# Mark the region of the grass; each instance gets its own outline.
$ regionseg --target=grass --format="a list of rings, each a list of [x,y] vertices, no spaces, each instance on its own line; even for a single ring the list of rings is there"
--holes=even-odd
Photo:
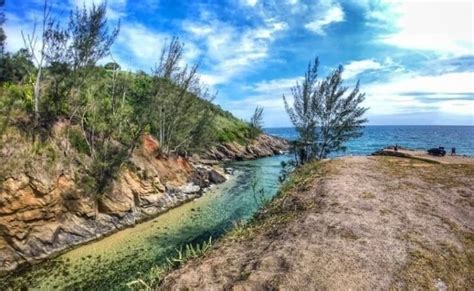
[[[321,162],[313,162],[302,166],[296,169],[283,184],[280,190],[274,198],[263,205],[259,212],[247,223],[236,221],[232,230],[225,234],[220,240],[221,243],[238,240],[249,239],[261,232],[271,232],[283,224],[290,222],[297,218],[306,210],[315,207],[315,202],[303,201],[295,194],[309,189],[312,182],[315,178],[325,174]],[[165,264],[153,267],[152,269],[141,277],[127,284],[129,288],[137,290],[152,290],[157,288],[166,274],[179,267],[191,260],[203,257],[211,247],[212,243],[211,239],[201,245],[187,245],[183,248],[177,249],[174,257],[167,259]],[[243,275],[247,277],[250,273]]]
[[[379,170],[393,177],[401,179],[404,178],[408,178],[415,175],[431,185],[438,185],[446,187],[461,186],[469,186],[470,181],[467,180],[463,182],[459,177],[469,177],[474,176],[474,165],[464,164],[442,164],[435,162],[417,159],[407,158],[403,159],[390,157],[378,157]]]
[[[227,143],[236,142],[240,144],[245,144],[248,142],[250,135],[250,127],[246,123],[235,118],[230,118],[219,115],[215,117],[214,125],[216,132],[218,141],[222,143]]]
[[[467,286],[472,286],[473,282],[466,282],[466,279],[472,281],[471,271],[474,269],[474,263],[472,259],[472,254],[467,253],[460,250],[454,245],[443,243],[433,246],[423,242],[421,238],[415,234],[407,234],[404,239],[411,242],[415,247],[409,252],[408,263],[400,273],[398,279],[405,283],[403,289],[413,290],[417,289],[428,290],[433,290],[436,283],[440,281],[454,290],[460,290]],[[464,234],[466,241],[468,250],[473,248],[473,241],[468,237],[473,235]]]
[[[154,290],[160,283],[164,277],[164,275],[177,268],[184,264],[190,260],[203,256],[212,246],[212,237],[209,237],[208,241],[205,241],[201,244],[191,245],[193,244],[188,244],[176,250],[175,256],[166,258],[166,262],[164,264],[155,266],[150,269],[144,276],[128,283],[127,282],[127,287],[134,290]]]
[[[284,183],[278,193],[263,207],[257,213],[247,224],[236,223],[234,229],[224,236],[223,240],[231,240],[229,241],[250,239],[260,232],[271,232],[280,226],[294,220],[307,210],[316,207],[316,202],[312,201],[302,201],[301,196],[296,194],[309,190],[312,182],[316,178],[324,174],[324,171],[321,162],[314,162],[301,166],[294,171]]]
[[[394,288],[412,290],[418,289],[425,290],[435,290],[437,284],[447,286],[451,289],[458,290],[474,284],[472,277],[472,271],[474,267],[473,253],[474,243],[471,233],[466,233],[459,229],[458,225],[454,223],[449,219],[434,212],[430,204],[422,201],[416,211],[437,220],[457,238],[459,245],[437,240],[428,241],[419,234],[414,232],[405,234],[402,239],[408,243],[409,247],[407,262],[399,272]],[[440,164],[425,160],[407,158],[403,159],[387,157],[379,157],[379,170],[398,181],[405,181],[399,184],[401,188],[423,195],[423,189],[430,191],[435,188],[441,191],[450,191],[470,187],[470,179],[466,178],[474,176],[474,166],[465,164]],[[388,210],[381,214],[390,214]]]
[[[377,196],[374,195],[376,194],[366,191],[361,194],[361,198],[366,199],[373,199]]]

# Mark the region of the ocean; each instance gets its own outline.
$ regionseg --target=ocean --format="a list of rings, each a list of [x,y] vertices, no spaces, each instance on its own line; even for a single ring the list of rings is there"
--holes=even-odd
[[[331,156],[354,155],[367,155],[372,153],[387,146],[397,144],[403,147],[419,150],[427,150],[434,147],[444,146],[449,153],[454,146],[458,155],[463,155],[474,156],[474,126],[364,126],[362,137],[352,140],[347,143],[347,151],[334,153]],[[297,131],[293,128],[267,128],[263,130],[269,134],[292,140],[297,139]]]

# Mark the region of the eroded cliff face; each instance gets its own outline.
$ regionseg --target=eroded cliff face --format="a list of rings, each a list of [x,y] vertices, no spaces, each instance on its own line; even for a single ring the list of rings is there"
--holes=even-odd
[[[80,167],[71,163],[65,163],[63,157],[56,158],[56,162],[47,164],[41,161],[33,161],[21,171],[13,171],[5,177],[0,190],[0,271],[13,270],[23,263],[38,261],[76,245],[96,239],[156,215],[189,200],[200,196],[203,188],[209,186],[209,175],[223,175],[211,167],[196,165],[181,157],[165,158],[156,156],[157,142],[149,136],[145,136],[142,147],[131,158],[130,165],[121,170],[119,177],[113,183],[111,190],[99,199],[90,193],[84,193],[75,178]],[[198,176],[200,180],[200,186],[192,182]]]
[[[223,144],[212,147],[204,157],[208,159],[221,161],[236,160],[248,160],[280,154],[283,152],[288,150],[289,146],[288,142],[284,139],[264,134],[261,134],[247,145],[243,145],[236,142]]]
[[[59,137],[53,147],[54,159],[47,161],[43,158],[26,162],[21,165],[11,165],[19,156],[20,147],[13,149],[6,146],[1,154],[14,170],[5,175],[0,190],[0,272],[10,271],[25,263],[33,263],[73,247],[96,239],[155,216],[169,209],[202,195],[204,189],[212,183],[221,183],[226,180],[225,176],[219,169],[200,163],[200,159],[187,159],[180,157],[158,157],[156,153],[159,145],[151,136],[145,136],[141,147],[135,151],[128,165],[122,169],[118,178],[114,181],[110,191],[98,199],[93,193],[84,193],[79,183],[78,174],[81,170],[80,163],[74,161],[78,159]],[[271,155],[286,149],[284,141],[263,135],[248,146],[234,145],[226,145],[214,148],[205,158],[223,160],[256,158]]]

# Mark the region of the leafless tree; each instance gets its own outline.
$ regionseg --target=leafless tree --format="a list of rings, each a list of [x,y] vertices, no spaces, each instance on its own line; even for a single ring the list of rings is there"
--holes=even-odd
[[[39,110],[41,95],[41,85],[43,77],[43,70],[45,65],[47,45],[48,44],[47,35],[48,26],[50,27],[54,25],[54,20],[51,14],[51,5],[49,5],[47,0],[45,0],[43,8],[43,13],[39,32],[37,31],[38,27],[38,22],[35,20],[31,34],[26,34],[22,31],[22,36],[25,46],[35,65],[37,70],[35,80],[33,84],[34,88],[33,92],[34,96],[34,127],[37,128],[39,121]]]

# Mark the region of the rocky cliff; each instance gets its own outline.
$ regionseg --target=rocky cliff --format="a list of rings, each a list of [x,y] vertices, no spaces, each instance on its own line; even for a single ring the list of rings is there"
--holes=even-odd
[[[280,154],[283,152],[288,150],[289,146],[288,142],[282,138],[261,134],[256,139],[245,145],[235,142],[222,144],[212,147],[204,157],[210,160],[226,161],[231,160],[248,160]]]
[[[151,136],[145,136],[141,147],[136,150],[128,165],[123,168],[108,193],[99,198],[83,191],[78,178],[81,171],[79,159],[60,138],[50,144],[43,155],[29,161],[25,153],[31,152],[18,144],[2,148],[2,156],[7,164],[12,170],[3,176],[0,191],[0,272],[10,271],[25,263],[32,263],[59,253],[72,247],[96,239],[155,216],[180,204],[200,196],[205,188],[212,183],[221,183],[226,180],[224,174],[220,172],[218,167],[213,167],[199,163],[200,159],[187,159],[180,157],[156,157],[158,144]],[[217,160],[248,159],[272,155],[286,149],[286,142],[263,134],[247,146],[235,144],[222,145],[211,149],[205,158]],[[15,164],[21,158],[27,162]]]

